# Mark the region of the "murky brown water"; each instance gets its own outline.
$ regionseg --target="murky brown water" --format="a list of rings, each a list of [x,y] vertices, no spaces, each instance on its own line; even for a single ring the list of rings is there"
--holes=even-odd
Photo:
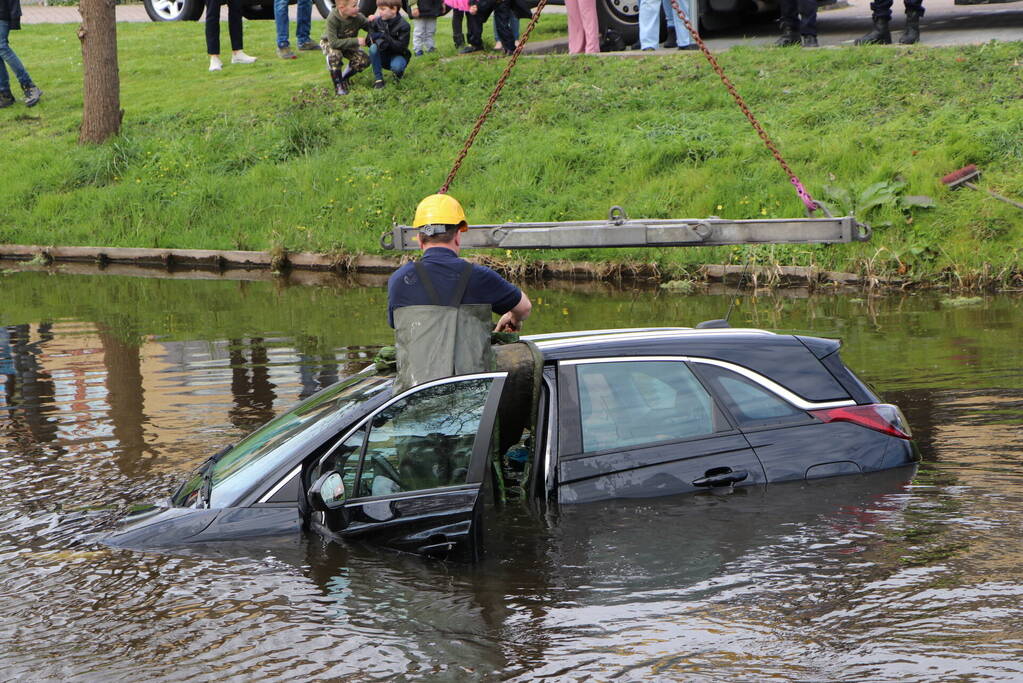
[[[695,496],[567,507],[539,519],[513,507],[488,530],[489,559],[475,567],[432,562],[367,548],[327,544],[314,536],[169,554],[116,551],[76,540],[106,524],[113,512],[79,509],[161,499],[196,464],[266,419],[364,362],[370,345],[389,342],[379,287],[280,287],[271,283],[170,281],[122,277],[17,273],[0,279],[0,678],[33,680],[387,679],[391,678],[633,680],[664,679],[1023,680],[1023,422],[1023,299],[1004,295],[966,306],[949,305],[933,295],[882,298],[768,295],[742,301],[732,323],[842,337],[846,361],[908,415],[926,459],[910,485],[903,472],[737,491],[732,496]],[[529,331],[681,324],[722,316],[727,297],[530,288],[539,303]]]

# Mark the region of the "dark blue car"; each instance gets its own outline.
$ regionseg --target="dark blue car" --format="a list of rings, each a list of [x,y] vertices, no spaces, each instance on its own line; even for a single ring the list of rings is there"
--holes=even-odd
[[[485,502],[519,496],[538,503],[573,504],[616,498],[648,497],[871,472],[910,465],[920,458],[899,408],[882,402],[840,361],[838,341],[755,330],[660,328],[537,335],[498,348],[498,371],[436,380],[392,396],[393,376],[371,368],[328,387],[205,462],[163,506],[136,514],[104,541],[114,546],[152,548],[299,533],[308,528],[332,538],[358,539],[417,554],[473,560],[480,555]]]

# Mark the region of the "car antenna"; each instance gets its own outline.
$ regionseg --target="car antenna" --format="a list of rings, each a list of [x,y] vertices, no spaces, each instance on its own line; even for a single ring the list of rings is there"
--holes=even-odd
[[[721,319],[703,321],[695,325],[697,329],[729,328],[730,326],[728,321],[732,312],[738,292],[741,287],[745,277],[751,256],[747,255],[740,277],[730,298],[730,302],[725,317]]]

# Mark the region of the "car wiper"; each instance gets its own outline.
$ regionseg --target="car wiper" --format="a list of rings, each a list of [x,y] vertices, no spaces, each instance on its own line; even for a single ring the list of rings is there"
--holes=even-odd
[[[234,447],[234,444],[229,444],[213,455],[202,466],[204,469],[202,477],[203,477],[199,496],[200,502],[205,508],[210,508],[213,470],[217,462],[228,452]]]

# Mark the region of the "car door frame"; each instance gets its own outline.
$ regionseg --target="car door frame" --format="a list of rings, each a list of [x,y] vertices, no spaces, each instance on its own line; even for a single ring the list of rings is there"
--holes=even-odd
[[[392,405],[422,391],[436,386],[482,379],[492,379],[472,446],[467,478],[464,484],[379,495],[348,498],[329,512],[312,512],[310,527],[330,537],[356,538],[410,553],[439,557],[455,557],[459,559],[477,559],[480,551],[478,539],[481,493],[491,455],[494,426],[508,372],[502,371],[454,376],[423,383],[392,397],[351,425],[329,450],[316,459],[321,462],[332,454],[334,450],[362,428],[368,426],[360,450],[355,482],[361,479],[373,419]],[[366,507],[375,505],[388,508],[395,516],[375,521],[364,521]],[[430,528],[427,518],[436,519],[436,527]],[[410,525],[417,529],[413,533],[403,533]],[[451,532],[458,535],[453,541],[448,537]]]

